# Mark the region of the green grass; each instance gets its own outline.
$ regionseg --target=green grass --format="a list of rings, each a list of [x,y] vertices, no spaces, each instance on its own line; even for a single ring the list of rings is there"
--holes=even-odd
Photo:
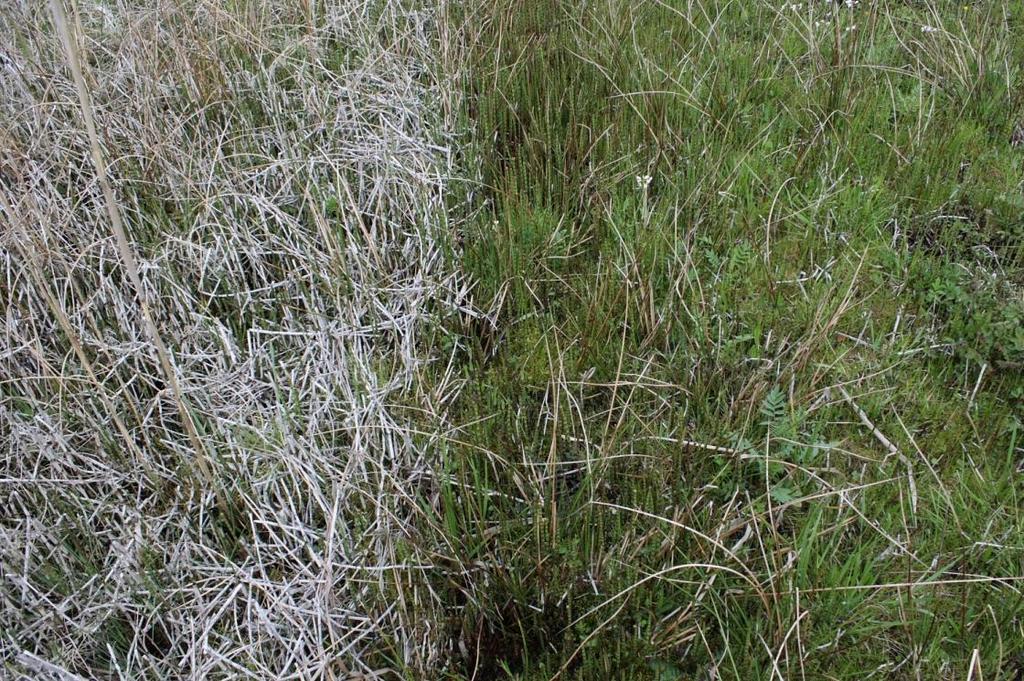
[[[461,20],[476,28],[464,115],[481,180],[472,187],[479,217],[462,236],[461,265],[475,283],[474,300],[494,321],[452,327],[464,346],[457,367],[466,384],[450,413],[459,430],[451,437],[437,529],[472,568],[469,585],[439,580],[461,607],[450,628],[467,653],[449,678],[582,679],[969,678],[973,651],[975,678],[1014,678],[1022,638],[1021,427],[1024,300],[1024,153],[1009,142],[1021,114],[1024,11],[1012,3],[861,2],[857,6],[752,2],[505,1]]]

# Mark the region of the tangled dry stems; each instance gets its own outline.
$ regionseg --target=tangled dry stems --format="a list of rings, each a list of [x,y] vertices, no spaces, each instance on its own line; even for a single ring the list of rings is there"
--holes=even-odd
[[[399,0],[293,3],[259,0],[230,13],[213,1],[82,2],[69,18],[75,54],[81,59],[99,139],[144,290],[139,298],[114,239],[69,65],[45,3],[23,0],[0,11],[0,131],[0,253],[6,314],[0,355],[2,475],[0,482],[0,655],[8,669],[35,676],[335,678],[374,671],[386,650],[414,668],[431,669],[446,645],[435,614],[438,597],[404,574],[423,569],[429,559],[395,552],[417,507],[410,496],[437,463],[432,434],[443,420],[418,378],[430,358],[421,339],[441,317],[466,307],[465,288],[444,253],[453,164],[448,113],[457,94],[436,68],[436,25],[444,7],[412,10]],[[145,303],[168,349],[180,396],[168,384],[142,316]],[[192,419],[209,457],[208,475],[183,422]],[[458,387],[432,383],[436,395]]]

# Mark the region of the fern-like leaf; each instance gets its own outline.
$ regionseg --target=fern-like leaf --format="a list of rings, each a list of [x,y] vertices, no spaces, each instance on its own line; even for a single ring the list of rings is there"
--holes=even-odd
[[[771,428],[780,424],[786,418],[786,397],[782,390],[777,385],[765,396],[760,407],[759,411],[762,417],[762,425]]]

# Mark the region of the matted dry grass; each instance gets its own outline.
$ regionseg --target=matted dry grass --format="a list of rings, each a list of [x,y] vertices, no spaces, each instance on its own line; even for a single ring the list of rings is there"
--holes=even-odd
[[[429,424],[442,422],[416,376],[429,358],[420,339],[437,319],[464,306],[465,293],[444,248],[453,157],[448,145],[456,93],[439,69],[439,6],[388,0],[329,2],[81,1],[69,13],[70,54],[64,49],[44,1],[13,1],[0,10],[0,224],[4,326],[0,349],[0,657],[7,672],[34,676],[134,678],[334,678],[373,672],[393,654],[419,670],[434,666],[445,644],[432,615],[437,598],[403,575],[423,569],[418,556],[396,555],[395,545],[417,507],[408,496],[436,465]],[[103,172],[98,174],[70,64],[81,61],[88,115],[94,118]],[[124,221],[128,250],[117,248],[111,208]],[[154,330],[167,348],[164,368]],[[103,193],[105,174],[115,206]]]

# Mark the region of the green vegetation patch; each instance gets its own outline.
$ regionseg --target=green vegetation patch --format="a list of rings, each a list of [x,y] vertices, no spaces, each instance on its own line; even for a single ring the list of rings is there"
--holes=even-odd
[[[1021,427],[1024,300],[1022,150],[1010,144],[1021,113],[1022,10],[1008,3],[570,2],[505,0],[463,17],[474,45],[463,115],[473,134],[469,161],[480,173],[469,194],[479,217],[462,235],[461,265],[474,283],[474,303],[490,315],[456,327],[464,388],[454,405],[443,518],[433,541],[452,542],[468,566],[458,584],[438,584],[462,598],[450,634],[461,643],[450,678],[582,679],[815,678],[1013,678],[1021,634]]]

